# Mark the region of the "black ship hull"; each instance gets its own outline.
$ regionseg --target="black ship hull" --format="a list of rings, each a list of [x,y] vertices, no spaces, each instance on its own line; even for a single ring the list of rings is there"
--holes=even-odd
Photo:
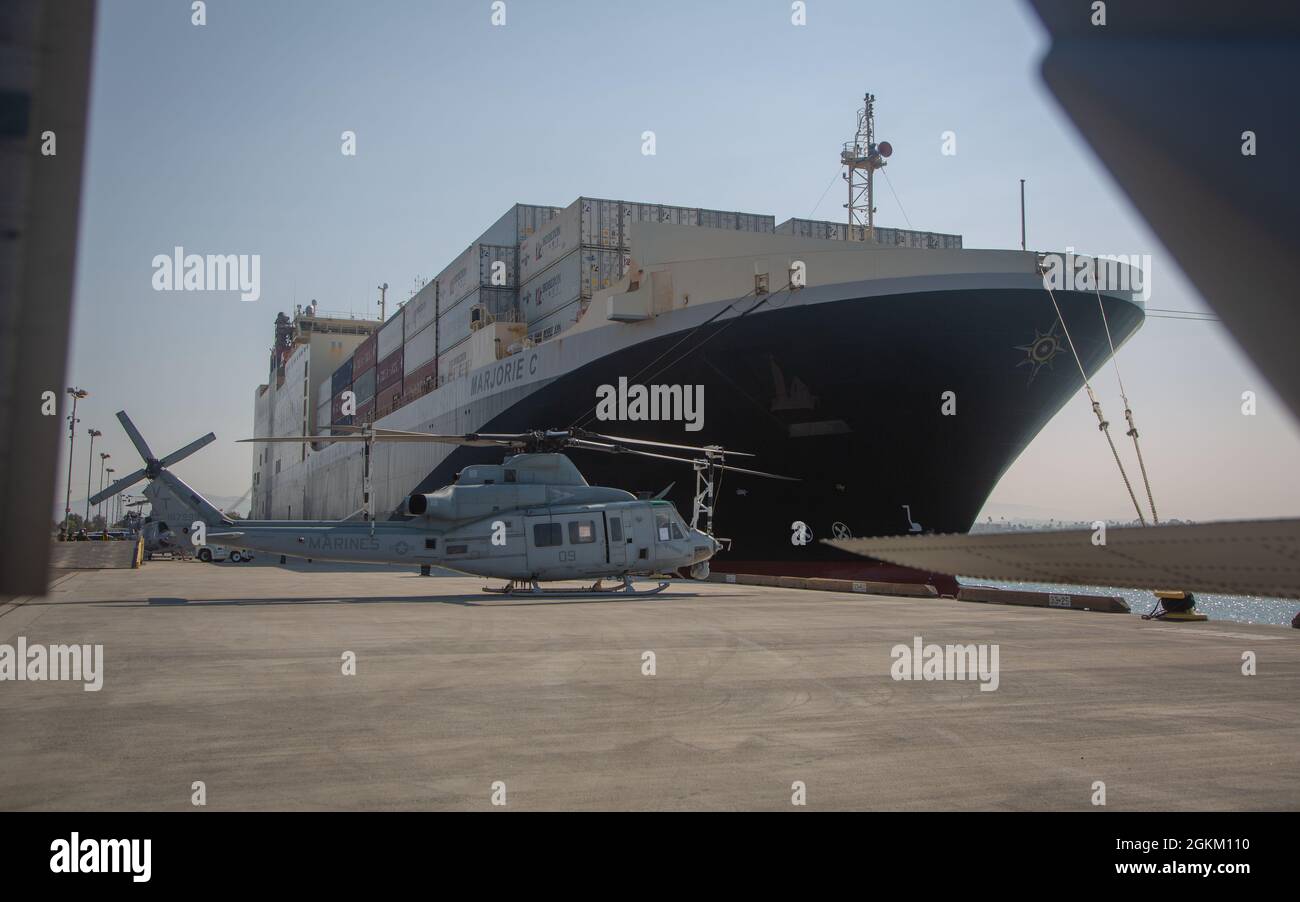
[[[901,294],[779,309],[722,318],[693,332],[667,335],[593,361],[531,394],[480,428],[487,433],[580,425],[596,431],[685,444],[718,444],[757,455],[734,463],[797,477],[795,484],[729,474],[722,480],[714,531],[733,544],[712,563],[720,571],[924,582],[927,576],[840,552],[817,540],[843,535],[870,536],[915,532],[965,533],[1002,476],[1040,430],[1082,387],[1080,372],[1050,299],[1043,290],[970,289]],[[703,428],[688,432],[683,421],[601,421],[594,416],[597,386],[617,384],[621,376],[636,384],[704,385]],[[688,467],[668,462],[573,452],[588,482],[655,494],[673,485],[667,496],[688,519],[692,510],[693,474]],[[1090,378],[1110,354],[1095,293],[1057,292],[1066,325]],[[433,491],[470,463],[500,458],[497,451],[460,448],[435,468],[415,491]],[[1103,296],[1116,347],[1142,325],[1143,310],[1132,302]],[[808,526],[812,541],[796,545],[797,523]]]

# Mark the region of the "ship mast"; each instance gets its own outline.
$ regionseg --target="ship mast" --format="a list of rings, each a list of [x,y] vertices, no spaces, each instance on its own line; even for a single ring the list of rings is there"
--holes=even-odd
[[[848,201],[845,205],[848,213],[849,240],[853,240],[858,227],[862,229],[863,240],[874,241],[874,171],[887,165],[886,160],[892,153],[892,146],[887,142],[875,143],[874,105],[875,97],[869,93],[864,96],[864,107],[858,111],[855,140],[844,143],[841,154],[841,162],[847,169],[843,176],[848,185]]]

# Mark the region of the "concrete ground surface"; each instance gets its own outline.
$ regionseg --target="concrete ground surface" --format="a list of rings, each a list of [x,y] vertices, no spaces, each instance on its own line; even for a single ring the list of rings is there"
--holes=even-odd
[[[1300,809],[1300,631],[1229,623],[1167,624],[1120,615],[687,582],[648,598],[504,598],[482,594],[483,579],[428,577],[391,569],[151,562],[139,570],[82,571],[58,577],[49,597],[0,606],[0,643],[102,643],[104,684],[96,693],[75,682],[0,682],[0,809],[192,810],[193,782],[204,782],[208,809],[724,809],[791,810],[796,780],[806,787],[807,809],[1090,810],[1101,780],[1108,809]],[[997,644],[1000,669],[997,691],[981,691],[978,681],[894,681],[890,649],[918,636],[927,644]],[[1244,652],[1255,653],[1257,675],[1242,675]],[[505,783],[505,808],[491,805],[495,782]],[[356,655],[356,675],[343,675],[343,655]],[[644,653],[654,652],[655,675],[643,675]]]

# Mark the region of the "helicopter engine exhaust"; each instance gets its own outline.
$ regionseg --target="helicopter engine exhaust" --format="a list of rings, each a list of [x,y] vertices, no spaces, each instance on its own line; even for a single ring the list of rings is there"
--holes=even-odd
[[[407,510],[409,514],[418,516],[428,514],[431,508],[436,506],[438,499],[432,496],[424,494],[413,494],[408,497],[407,504]]]

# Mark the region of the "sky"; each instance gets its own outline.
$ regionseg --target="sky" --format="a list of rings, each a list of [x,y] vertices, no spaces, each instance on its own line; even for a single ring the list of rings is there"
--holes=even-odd
[[[842,220],[838,156],[867,90],[877,96],[877,135],[895,147],[878,200],[878,225],[961,233],[966,248],[1016,248],[1020,241],[1019,179],[1026,178],[1029,247],[1151,256],[1152,307],[1207,311],[1207,307],[1047,91],[1037,71],[1048,40],[1026,2],[921,0],[865,6],[858,0],[807,0],[805,25],[793,25],[789,0],[654,0],[504,0],[505,25],[493,25],[491,1],[209,0],[204,25],[193,25],[190,0],[100,0],[68,383],[91,392],[80,405],[72,495],[84,499],[88,427],[103,430],[94,452],[108,451],[119,475],[141,464],[113,416],[125,407],[159,456],[211,430],[219,440],[174,469],[214,500],[241,497],[251,485],[252,446],[233,443],[252,434],[254,391],[265,379],[275,314],[316,298],[321,310],[376,314],[379,283],[388,282],[390,305],[440,270],[514,202],[564,205],[581,195]],[[1199,520],[1300,514],[1300,432],[1276,396],[1218,323],[1152,318],[1118,354],[1161,517]],[[1082,393],[1046,427],[998,484],[980,518],[1132,519],[1132,507]],[[246,303],[235,292],[155,292],[152,259],[178,246],[199,254],[259,254],[262,297]],[[1112,422],[1122,422],[1122,408],[1110,367],[1094,380]],[[356,156],[341,154],[343,131],[356,133]],[[1256,392],[1256,415],[1241,414],[1244,391]],[[642,132],[655,132],[656,155],[642,155]],[[956,133],[956,154],[941,153],[944,132]]]

